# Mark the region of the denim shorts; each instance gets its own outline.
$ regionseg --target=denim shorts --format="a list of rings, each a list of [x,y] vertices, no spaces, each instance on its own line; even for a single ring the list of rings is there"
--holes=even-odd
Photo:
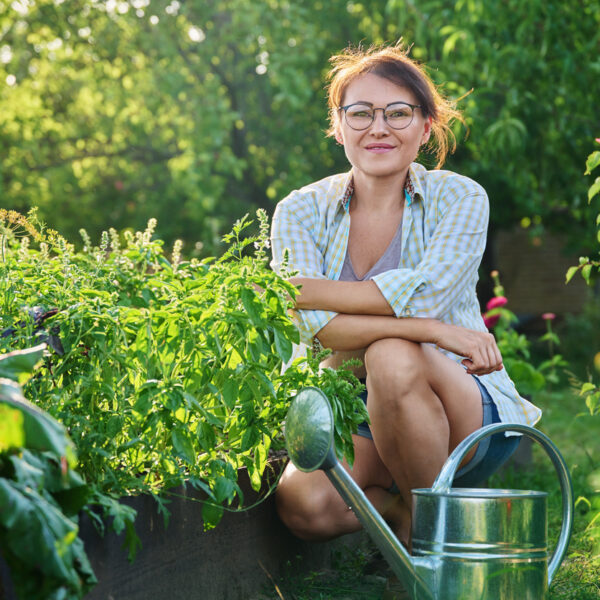
[[[515,451],[520,441],[520,436],[507,437],[501,432],[483,439],[478,445],[475,453],[468,463],[459,469],[456,474],[453,483],[453,487],[476,487],[485,481],[505,463]],[[483,419],[482,426],[497,423],[501,421],[495,404],[485,387],[478,379],[474,377],[481,393],[483,413]],[[357,435],[368,438],[373,439],[368,423],[364,422],[358,426]],[[366,389],[361,395],[363,402],[367,403],[367,394]],[[362,384],[366,382],[361,379]]]

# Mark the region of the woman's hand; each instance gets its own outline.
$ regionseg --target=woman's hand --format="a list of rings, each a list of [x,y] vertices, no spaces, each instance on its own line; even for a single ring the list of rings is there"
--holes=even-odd
[[[469,374],[482,375],[503,369],[502,358],[493,335],[487,332],[481,332],[437,321],[433,327],[433,342],[439,347],[464,357],[462,364],[466,367]]]

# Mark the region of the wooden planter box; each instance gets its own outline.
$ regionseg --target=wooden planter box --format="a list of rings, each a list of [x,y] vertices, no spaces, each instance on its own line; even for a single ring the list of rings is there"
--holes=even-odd
[[[86,600],[249,600],[260,594],[261,590],[274,589],[270,577],[277,581],[290,562],[299,571],[317,570],[330,565],[331,551],[344,545],[359,545],[365,534],[354,534],[329,543],[307,543],[295,538],[280,521],[275,510],[274,496],[248,511],[238,513],[226,512],[220,524],[213,530],[204,533],[201,516],[203,496],[198,492],[178,489],[183,498],[173,498],[169,506],[171,514],[168,527],[164,528],[163,517],[157,513],[155,500],[142,496],[123,500],[137,510],[136,529],[143,545],[131,564],[122,548],[123,537],[110,532],[101,538],[88,517],[81,518],[81,535],[99,583],[87,596]],[[248,505],[258,497],[242,472],[239,482]],[[284,461],[278,461],[273,467],[281,469]]]

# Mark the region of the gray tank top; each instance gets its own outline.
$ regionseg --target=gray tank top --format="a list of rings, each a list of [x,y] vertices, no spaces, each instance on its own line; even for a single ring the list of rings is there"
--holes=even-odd
[[[339,279],[341,281],[362,281],[367,280],[380,273],[394,269],[397,269],[400,263],[401,253],[402,229],[402,221],[401,221],[392,240],[384,253],[372,268],[361,278],[357,277],[352,265],[348,249],[347,249],[344,262]]]

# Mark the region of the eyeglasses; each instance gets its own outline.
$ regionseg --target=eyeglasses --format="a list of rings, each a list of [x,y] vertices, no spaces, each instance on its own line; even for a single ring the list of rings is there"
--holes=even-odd
[[[385,122],[392,128],[398,130],[407,128],[412,122],[414,115],[414,109],[422,107],[419,105],[414,105],[403,102],[397,102],[389,104],[384,108],[375,108],[370,104],[362,102],[344,106],[338,108],[338,110],[343,110],[345,114],[345,120],[349,127],[358,131],[367,129],[374,122],[376,111],[381,109]]]

